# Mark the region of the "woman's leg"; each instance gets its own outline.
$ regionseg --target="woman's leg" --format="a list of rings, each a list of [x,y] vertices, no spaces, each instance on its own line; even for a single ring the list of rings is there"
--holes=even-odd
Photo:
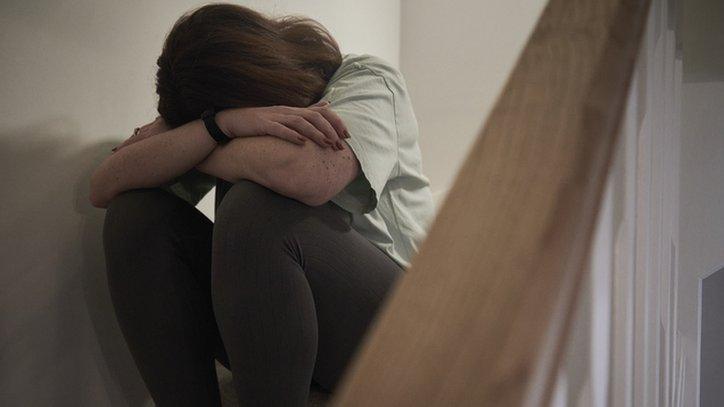
[[[214,365],[214,349],[222,348],[211,305],[210,287],[211,244],[213,224],[198,210],[179,198],[162,189],[130,189],[111,200],[106,212],[103,234],[109,288],[117,319],[135,362],[156,404],[160,406],[220,406],[218,385]]]
[[[218,326],[229,356],[235,388],[242,406],[306,406],[311,379],[329,390],[333,390],[390,288],[404,270],[350,226],[351,215],[332,203],[311,207],[276,193],[252,181],[241,181],[231,186],[217,209],[213,235],[212,262],[212,300]]]

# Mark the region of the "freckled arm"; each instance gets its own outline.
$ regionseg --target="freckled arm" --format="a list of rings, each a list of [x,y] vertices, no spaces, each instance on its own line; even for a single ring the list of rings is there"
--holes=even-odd
[[[225,145],[217,147],[196,168],[201,171],[231,182],[246,179],[256,182],[283,195],[291,197],[311,206],[321,205],[333,197],[358,175],[360,169],[358,160],[347,144],[343,141],[345,148],[341,150],[323,148],[310,141],[301,146],[270,136],[235,138]]]
[[[123,191],[136,188],[147,188],[159,186],[190,170],[212,152],[217,144],[209,135],[201,120],[195,120],[178,127],[125,146],[107,157],[92,174],[90,181],[90,194],[89,199],[94,207],[105,208],[112,198]]]

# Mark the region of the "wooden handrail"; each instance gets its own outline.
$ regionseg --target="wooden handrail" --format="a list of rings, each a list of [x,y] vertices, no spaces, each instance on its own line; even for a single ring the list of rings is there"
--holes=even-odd
[[[476,140],[410,268],[391,291],[330,402],[336,406],[510,406],[547,404],[566,336],[567,326],[574,307],[578,284],[585,269],[591,238],[649,5],[649,0],[551,0],[544,10],[480,135]]]

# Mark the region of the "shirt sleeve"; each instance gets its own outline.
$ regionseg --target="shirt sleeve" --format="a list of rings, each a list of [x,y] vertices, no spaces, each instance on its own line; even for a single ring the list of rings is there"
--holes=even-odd
[[[361,214],[369,212],[376,208],[382,191],[396,168],[398,157],[397,132],[395,106],[395,96],[389,83],[391,79],[359,64],[357,67],[335,81],[333,90],[327,99],[331,102],[330,108],[341,117],[347,128],[350,136],[346,141],[360,163],[361,170],[358,176],[330,200],[349,212]]]
[[[162,189],[173,194],[189,203],[195,207],[200,201],[216,184],[216,177],[202,172],[194,168],[173,180],[161,186]]]

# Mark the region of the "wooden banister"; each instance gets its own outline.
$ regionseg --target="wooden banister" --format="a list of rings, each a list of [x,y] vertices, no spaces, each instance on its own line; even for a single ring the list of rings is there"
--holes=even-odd
[[[476,140],[410,268],[393,289],[330,402],[336,406],[500,406],[543,405],[548,401],[580,280],[586,264],[592,234],[649,5],[649,0],[551,0],[544,10],[480,135]]]

